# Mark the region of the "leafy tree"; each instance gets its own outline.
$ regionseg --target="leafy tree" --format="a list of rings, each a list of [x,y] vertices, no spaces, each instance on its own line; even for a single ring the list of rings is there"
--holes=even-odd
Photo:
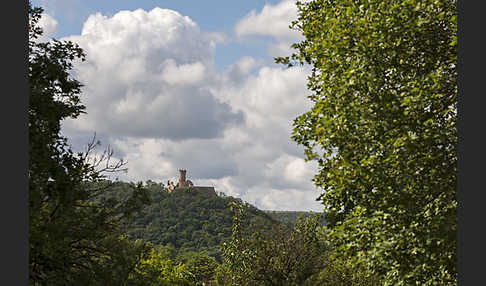
[[[244,233],[242,226],[245,214],[245,205],[232,204],[236,214],[233,218],[233,233],[232,240],[223,245],[224,264],[217,270],[216,279],[219,285],[267,285],[271,286],[298,285],[315,285],[315,278],[322,269],[323,265],[322,255],[325,245],[317,217],[299,220],[292,230],[285,225],[275,225],[271,231],[256,230],[250,235]]]
[[[232,226],[232,233],[231,240],[222,244],[223,252],[223,266],[218,269],[216,279],[219,285],[232,285],[237,286],[250,285],[252,271],[250,263],[252,262],[255,255],[251,250],[245,247],[244,242],[244,238],[241,225],[245,215],[248,215],[244,210],[244,206],[233,202],[229,204],[234,212]]]
[[[329,249],[323,253],[325,264],[319,274],[312,277],[313,285],[326,286],[377,286],[381,285],[378,275],[374,275],[361,265],[354,265],[351,260],[347,259],[346,257],[333,255],[333,249]]]
[[[66,138],[60,135],[61,121],[67,118],[75,118],[84,112],[85,108],[80,101],[81,84],[69,74],[74,60],[84,60],[84,54],[81,48],[71,42],[54,41],[41,43],[37,39],[43,32],[37,25],[42,13],[42,8],[33,8],[29,4],[29,107],[28,111],[29,139],[29,279],[31,285],[106,285],[123,284],[143,253],[148,250],[144,243],[129,240],[121,233],[119,222],[128,217],[144,202],[149,201],[143,188],[139,185],[132,188],[132,196],[126,201],[117,203],[116,207],[110,202],[96,203],[94,199],[107,188],[92,188],[86,183],[102,181],[104,171],[118,171],[124,162],[111,162],[111,152],[108,150],[96,160],[90,155],[98,144],[94,142],[89,145],[86,153],[74,154],[67,142]]]
[[[163,247],[159,250],[158,248],[152,248],[150,254],[140,260],[136,267],[135,272],[131,275],[131,279],[128,285],[135,286],[139,285],[148,286],[170,286],[174,285],[183,286],[188,286],[193,285],[189,280],[189,274],[186,270],[185,264],[177,263],[169,257],[165,256],[169,253]]]
[[[184,252],[179,258],[182,263],[184,263],[186,271],[189,275],[189,280],[195,285],[209,285],[212,283],[213,279],[216,269],[219,265],[214,257],[209,256],[207,253],[201,252]]]
[[[315,0],[298,3],[299,16],[291,26],[303,33],[304,40],[293,45],[297,52],[286,58],[278,58],[277,62],[291,65],[308,63],[312,66],[312,73],[308,80],[308,88],[314,93],[309,97],[314,107],[294,121],[293,139],[306,148],[305,153],[308,160],[318,159],[319,171],[313,182],[323,190],[321,197],[331,228],[329,237],[334,244],[337,252],[353,258],[356,264],[361,263],[383,278],[383,285],[455,285],[457,280],[456,257],[457,201],[456,197],[457,93],[457,41],[456,0],[409,0],[403,1],[351,0]]]

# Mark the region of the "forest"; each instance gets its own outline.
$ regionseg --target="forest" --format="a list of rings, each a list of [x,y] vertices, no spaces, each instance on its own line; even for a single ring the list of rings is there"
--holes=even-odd
[[[74,119],[88,111],[82,102],[82,84],[71,74],[74,61],[83,61],[86,56],[82,48],[70,41],[36,42],[43,32],[38,24],[43,8],[29,6],[29,49],[28,62],[29,100],[28,117],[29,151],[29,285],[38,285],[355,285],[457,285],[456,239],[457,225],[457,70],[457,38],[456,1],[440,0],[375,1],[313,0],[297,1],[298,19],[288,25],[302,33],[303,40],[291,46],[295,52],[287,57],[276,58],[275,62],[285,66],[310,65],[313,71],[308,80],[312,108],[294,120],[292,140],[304,147],[307,160],[316,160],[320,166],[313,181],[320,191],[318,198],[324,209],[323,214],[262,211],[237,198],[202,194],[188,188],[168,193],[164,185],[156,182],[122,182],[108,180],[106,174],[122,170],[125,162],[113,159],[113,150],[107,148],[98,156],[92,156],[102,146],[94,137],[85,152],[75,153],[61,131],[62,119]]]
[[[274,219],[280,222],[290,225],[294,225],[298,222],[299,218],[301,218],[305,219],[305,218],[317,216],[319,222],[321,226],[323,226],[327,224],[324,214],[316,212],[308,211],[280,211],[268,210],[264,210],[264,212]]]
[[[204,252],[221,262],[221,253],[220,249],[221,243],[231,237],[233,212],[230,208],[231,203],[244,204],[241,199],[228,196],[213,196],[188,188],[177,189],[173,192],[169,193],[163,184],[149,181],[143,184],[150,197],[150,202],[146,204],[128,220],[124,221],[124,232],[128,234],[131,239],[139,239],[157,245],[169,245],[180,252]],[[275,219],[253,206],[248,205],[248,217],[244,224],[255,228],[270,229],[274,224],[279,224],[279,220]],[[103,194],[97,201],[109,200],[124,201],[130,197],[131,184],[126,182],[116,182],[106,181],[97,184],[101,185],[110,184],[110,191]]]

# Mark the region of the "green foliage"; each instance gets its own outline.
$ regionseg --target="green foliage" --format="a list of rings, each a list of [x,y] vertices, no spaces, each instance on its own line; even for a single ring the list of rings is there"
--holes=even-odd
[[[231,237],[231,221],[232,213],[228,205],[229,202],[241,200],[230,197],[213,196],[190,189],[180,189],[168,194],[163,184],[149,181],[143,186],[149,193],[151,202],[143,207],[141,212],[135,215],[129,220],[125,221],[124,230],[134,239],[142,239],[156,245],[173,245],[179,253],[190,251],[197,252],[206,252],[221,262],[220,251],[220,246],[223,241]],[[112,185],[112,191],[103,193],[102,201],[108,201],[114,199],[123,201],[130,194],[133,183],[117,182]],[[261,211],[250,206],[248,223],[268,228],[277,222]]]
[[[298,3],[299,15],[292,27],[301,31],[305,40],[292,46],[298,51],[290,57],[276,59],[281,63],[290,65],[307,63],[312,65],[312,73],[308,81],[313,108],[294,121],[293,139],[304,146],[308,160],[318,159],[320,169],[314,180],[315,184],[323,190],[321,197],[331,228],[329,236],[337,252],[351,258],[355,265],[363,265],[382,278],[382,285],[455,285],[457,278],[456,247],[457,214],[456,205],[457,87],[457,38],[456,1],[442,0],[377,1],[373,0],[315,0]]]
[[[232,240],[223,244],[224,264],[218,268],[215,276],[218,285],[315,285],[315,278],[321,270],[324,264],[322,259],[325,245],[317,217],[299,220],[295,227],[291,229],[284,225],[276,225],[270,230],[256,230],[250,235],[243,232],[242,223],[246,214],[245,205],[233,204],[235,214],[233,218]]]
[[[277,211],[265,210],[263,211],[271,217],[280,222],[288,225],[293,226],[297,223],[299,218],[304,218],[312,217],[318,215],[319,224],[322,226],[326,225],[327,223],[323,215],[319,213],[304,211]]]
[[[172,258],[167,256],[168,252],[163,247],[159,250],[158,248],[152,248],[148,256],[143,258],[142,258],[136,266],[135,271],[130,278],[129,285],[134,286],[170,286],[174,285],[183,286],[188,286],[193,285],[189,280],[189,274],[186,270],[186,266],[181,263],[176,263]]]
[[[219,265],[214,257],[212,257],[205,253],[195,252],[184,252],[178,259],[183,262],[189,275],[189,280],[195,285],[209,285],[212,283],[215,273],[216,269]]]
[[[43,43],[35,41],[43,32],[37,25],[42,12],[42,8],[32,8],[29,4],[29,107],[28,111],[29,139],[29,275],[30,285],[106,285],[123,284],[139,259],[148,249],[144,242],[128,240],[120,229],[118,222],[128,217],[142,204],[146,201],[145,191],[140,185],[133,186],[130,198],[123,202],[118,202],[117,209],[107,203],[96,203],[94,198],[106,188],[91,188],[87,182],[95,182],[103,179],[103,171],[115,171],[122,167],[120,163],[111,164],[109,151],[99,160],[91,161],[90,153],[97,144],[91,143],[86,154],[74,154],[67,143],[67,139],[60,135],[61,121],[67,118],[75,118],[83,112],[85,108],[80,102],[80,83],[69,75],[74,60],[84,60],[83,50],[74,43],[54,41]],[[104,169],[97,169],[100,163],[106,164]]]
[[[374,275],[364,267],[360,265],[356,265],[350,260],[345,257],[333,254],[332,250],[328,249],[329,250],[323,253],[325,264],[320,273],[313,277],[313,285],[326,286],[381,286],[380,279],[375,275]]]
[[[216,278],[219,284],[217,285],[230,285],[239,286],[248,285],[252,281],[251,277],[252,271],[251,263],[255,256],[254,252],[245,245],[244,244],[244,238],[241,225],[245,215],[247,214],[244,210],[245,205],[230,203],[230,207],[234,214],[232,224],[232,233],[231,240],[223,243],[223,265],[225,266],[218,269]]]

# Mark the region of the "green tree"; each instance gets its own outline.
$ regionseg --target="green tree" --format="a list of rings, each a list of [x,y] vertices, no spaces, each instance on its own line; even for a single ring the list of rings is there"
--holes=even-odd
[[[190,251],[182,254],[179,258],[186,268],[185,268],[190,278],[189,280],[195,285],[209,285],[213,282],[213,277],[218,266],[218,264],[215,258],[208,255],[208,254],[200,252],[194,252]]]
[[[245,239],[243,235],[242,225],[242,221],[248,213],[245,210],[246,205],[244,205],[234,202],[229,203],[230,209],[234,212],[232,224],[232,231],[231,240],[223,243],[222,242],[223,265],[218,268],[216,272],[216,278],[218,285],[231,285],[238,286],[251,285],[252,277],[251,278],[252,273],[251,264],[255,255],[253,251],[245,247]]]
[[[30,285],[120,285],[126,280],[141,256],[148,249],[144,243],[128,240],[121,231],[119,222],[128,217],[143,203],[149,202],[145,191],[140,185],[132,187],[132,196],[124,202],[107,201],[96,203],[95,198],[110,187],[98,188],[91,188],[88,182],[97,182],[103,180],[103,172],[120,170],[124,162],[112,162],[109,149],[97,160],[93,160],[90,154],[97,145],[94,141],[89,145],[86,153],[75,154],[70,148],[65,137],[60,135],[61,121],[67,118],[75,118],[84,112],[85,108],[80,101],[81,84],[69,74],[74,60],[84,60],[84,54],[81,48],[71,42],[54,41],[41,43],[37,39],[43,32],[37,25],[42,13],[42,8],[33,8],[29,4],[29,61],[28,65],[29,95],[28,123],[29,131],[29,277]]]
[[[134,273],[131,274],[128,285],[135,286],[139,285],[142,286],[173,286],[171,285],[188,286],[193,285],[189,280],[190,275],[186,270],[186,266],[181,263],[177,263],[169,257],[165,256],[169,253],[166,248],[162,247],[160,248],[152,248],[149,254],[142,258],[137,265]]]
[[[316,285],[316,279],[324,265],[323,256],[325,245],[319,224],[318,217],[299,219],[294,229],[282,224],[274,226],[271,230],[256,229],[251,226],[252,234],[245,234],[241,226],[246,214],[245,205],[232,204],[236,214],[233,219],[233,233],[231,241],[224,243],[223,248],[224,264],[217,270],[216,279],[219,285],[249,285],[288,286]]]
[[[318,160],[320,170],[313,180],[323,191],[321,197],[331,229],[329,236],[338,252],[353,258],[356,264],[361,263],[383,278],[383,285],[455,285],[457,280],[456,257],[457,201],[456,197],[457,93],[457,28],[455,0],[408,0],[404,1],[350,0],[315,0],[298,3],[298,18],[291,26],[303,33],[304,40],[293,45],[297,52],[289,57],[276,59],[281,63],[291,65],[308,63],[313,67],[307,87],[314,93],[309,97],[314,107],[294,121],[293,139],[304,146],[307,160]]]
[[[310,285],[329,286],[381,286],[382,284],[377,275],[374,275],[362,265],[356,265],[346,257],[334,255],[333,250],[328,248],[323,254],[324,266],[318,275],[313,276]]]

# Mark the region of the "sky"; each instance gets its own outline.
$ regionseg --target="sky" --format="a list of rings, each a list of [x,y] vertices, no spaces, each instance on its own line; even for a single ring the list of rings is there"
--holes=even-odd
[[[264,210],[291,210],[322,211],[322,206],[316,199],[320,193],[312,183],[313,176],[317,171],[317,162],[305,162],[303,148],[291,140],[293,119],[311,108],[306,82],[310,69],[309,65],[289,68],[274,63],[274,57],[291,55],[290,45],[303,39],[298,31],[289,29],[289,24],[298,17],[294,1],[140,1],[42,0],[32,2],[33,6],[43,7],[45,12],[39,23],[44,30],[43,41],[53,38],[77,42],[86,54],[86,60],[76,62],[72,73],[83,85],[82,101],[88,112],[74,120],[65,120],[62,124],[62,131],[77,152],[83,150],[95,133],[103,146],[110,146],[114,151],[114,158],[124,158],[128,171],[109,178],[127,181],[143,181],[150,180],[166,184],[168,180],[177,181],[178,169],[186,169],[188,178],[196,185],[214,186],[217,192],[240,198]]]

